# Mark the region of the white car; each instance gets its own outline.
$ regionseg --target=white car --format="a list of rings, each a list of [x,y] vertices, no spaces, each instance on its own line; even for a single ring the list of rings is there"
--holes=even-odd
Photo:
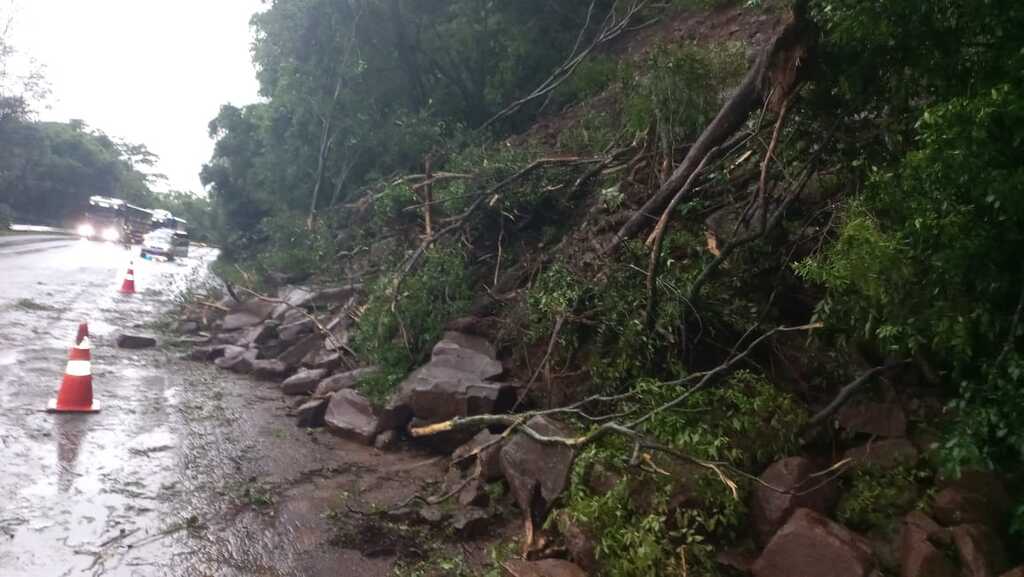
[[[170,229],[159,229],[144,235],[141,250],[141,256],[160,256],[171,260],[175,257],[174,250],[174,231]]]

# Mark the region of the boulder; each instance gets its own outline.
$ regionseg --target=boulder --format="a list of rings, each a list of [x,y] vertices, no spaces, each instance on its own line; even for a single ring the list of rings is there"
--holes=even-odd
[[[870,545],[861,537],[838,524],[809,509],[802,508],[795,511],[784,526],[777,532],[752,567],[753,577],[867,577],[875,572],[876,564],[872,556]]]
[[[489,482],[500,480],[502,476],[500,460],[501,444],[501,437],[485,429],[480,432],[467,443],[456,449],[452,455],[452,462],[460,466],[480,466],[480,478]]]
[[[184,335],[193,335],[198,334],[201,330],[201,323],[195,320],[187,319],[178,322],[176,328],[177,332]]]
[[[480,380],[489,380],[500,376],[504,371],[502,363],[496,360],[493,346],[482,338],[453,332],[449,332],[433,347],[430,366],[446,368],[470,374]]]
[[[919,511],[912,511],[905,516],[903,522],[903,527],[904,531],[910,530],[934,543],[945,547],[952,544],[952,536],[950,530],[941,526],[931,518]]]
[[[568,447],[541,443],[528,437],[525,433],[518,432],[502,447],[499,459],[502,473],[507,480],[512,494],[524,515],[539,528],[554,502],[567,486],[574,452]],[[525,426],[538,433],[547,436],[566,436],[561,426],[546,417],[536,416],[529,420]]]
[[[362,284],[353,284],[348,286],[331,288],[324,289],[316,292],[303,306],[312,307],[329,307],[346,303],[362,289]]]
[[[131,349],[142,349],[155,347],[157,343],[156,339],[151,337],[146,336],[134,335],[125,333],[119,333],[116,337],[115,341],[118,348]]]
[[[311,334],[299,340],[277,358],[291,367],[297,368],[305,357],[313,351],[322,348],[322,338],[316,334]]]
[[[940,491],[936,494],[932,509],[935,519],[946,526],[975,523],[986,524],[1000,529],[1008,518],[1012,507],[1012,502],[1004,484],[995,474],[984,471],[965,471],[959,479],[944,482]]]
[[[252,373],[254,377],[264,380],[276,381],[280,381],[286,377],[290,371],[289,367],[280,361],[275,359],[259,359],[252,362]]]
[[[304,307],[311,301],[315,293],[307,287],[287,285],[278,289],[278,298],[291,307]]]
[[[370,402],[355,390],[346,389],[337,392],[331,396],[325,415],[325,423],[330,430],[344,437],[351,438],[368,445],[372,444],[378,431],[378,419]]]
[[[239,373],[247,373],[251,372],[253,368],[253,364],[257,359],[258,351],[254,349],[242,349],[239,347],[234,347],[244,352],[224,356],[216,360],[215,363],[218,367]]]
[[[900,540],[900,577],[957,577],[958,573],[956,567],[939,549],[933,542],[933,537],[941,539],[944,534],[948,540],[948,532],[922,513],[918,512],[913,512],[905,517]]]
[[[999,577],[1024,577],[1024,565],[1015,568],[1003,574]]]
[[[283,342],[290,344],[295,343],[301,337],[314,331],[315,326],[312,319],[304,318],[300,320],[286,324],[282,324],[278,329],[278,338]]]
[[[340,352],[329,351],[325,349],[318,349],[311,352],[305,356],[301,362],[302,366],[315,369],[324,369],[332,371],[342,366],[343,358]]]
[[[270,302],[255,299],[252,300],[234,304],[228,314],[224,317],[221,327],[223,331],[230,331],[252,327],[257,325],[268,319],[271,315],[276,305]]]
[[[838,423],[844,429],[853,433],[861,433],[883,437],[906,437],[906,419],[903,409],[897,404],[891,403],[866,402],[855,405],[845,405],[837,414]]]
[[[278,323],[274,321],[266,321],[258,325],[245,330],[242,337],[238,341],[238,345],[248,347],[262,345],[277,338]]]
[[[570,562],[559,559],[547,559],[536,561],[528,561],[516,559],[506,561],[502,565],[509,577],[586,577],[586,573],[578,566]]]
[[[333,375],[322,380],[316,385],[314,395],[318,397],[326,396],[341,390],[352,388],[362,379],[373,374],[379,370],[375,367],[367,367]]]
[[[325,422],[325,415],[329,399],[312,399],[304,403],[296,409],[297,426],[303,428],[315,428],[324,426]]]
[[[286,395],[307,395],[312,393],[316,388],[318,383],[324,378],[328,371],[324,369],[312,369],[310,370],[301,370],[284,381],[281,386],[282,392]]]
[[[416,370],[399,385],[399,391],[392,405],[408,407],[412,415],[427,423],[435,423],[458,417],[499,412],[510,407],[514,402],[517,385],[506,383],[490,383],[480,380],[476,375],[448,367],[436,366],[432,362]]]
[[[880,440],[847,450],[843,456],[852,459],[861,465],[888,470],[905,465],[914,465],[920,456],[914,444],[904,438],[893,438]]]
[[[990,527],[979,524],[965,524],[953,528],[952,533],[962,569],[961,577],[996,577],[1009,568],[1005,548],[998,536]]]
[[[753,490],[750,503],[751,519],[755,537],[759,544],[766,544],[780,527],[784,525],[792,513],[799,508],[806,508],[825,515],[834,504],[837,496],[837,488],[835,483],[829,483],[807,494],[794,494],[780,492],[759,484]],[[760,475],[760,480],[771,486],[794,493],[799,493],[814,486],[811,475],[818,470],[811,461],[802,457],[789,457],[773,463]]]

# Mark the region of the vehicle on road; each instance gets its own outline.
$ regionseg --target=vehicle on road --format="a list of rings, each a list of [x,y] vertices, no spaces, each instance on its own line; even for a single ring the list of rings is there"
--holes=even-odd
[[[186,231],[178,231],[168,228],[161,228],[144,235],[140,253],[142,257],[154,256],[161,257],[171,260],[188,256],[190,240]]]
[[[150,230],[152,218],[152,211],[131,205],[120,199],[100,196],[92,196],[89,201],[89,205],[83,217],[79,222],[76,228],[78,235],[83,238],[128,244],[142,242],[142,237]]]

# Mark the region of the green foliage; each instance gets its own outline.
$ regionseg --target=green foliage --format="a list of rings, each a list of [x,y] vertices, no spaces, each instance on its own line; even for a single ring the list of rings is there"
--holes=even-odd
[[[1005,449],[1018,454],[1024,449],[1024,436],[1015,425],[1024,413],[1024,370],[1014,345],[1023,327],[1012,324],[1024,275],[1017,256],[1024,248],[1024,204],[1019,193],[1024,186],[1024,170],[1017,159],[1024,155],[1024,92],[1017,86],[1001,85],[975,97],[954,98],[922,112],[915,146],[893,167],[874,171],[864,196],[849,207],[837,242],[823,255],[796,267],[801,276],[830,288],[829,298],[820,306],[819,315],[835,329],[875,340],[893,354],[908,355],[919,351],[935,357],[962,391],[954,406],[960,414],[954,436],[948,441],[950,467],[989,462]]]
[[[79,216],[88,205],[89,197],[95,195],[113,196],[143,206],[152,206],[153,194],[149,187],[153,177],[140,171],[133,162],[141,150],[149,157],[153,156],[143,146],[117,142],[98,130],[89,130],[81,120],[66,123],[36,122],[25,119],[8,119],[0,131],[0,147],[5,151],[0,157],[0,205],[7,205],[12,213],[26,220],[64,226],[67,220]]]
[[[919,493],[917,483],[921,473],[909,467],[901,467],[891,470],[883,470],[876,468],[862,468],[856,470],[838,505],[836,518],[845,525],[860,531],[889,528],[913,508],[917,502]]]
[[[384,275],[370,290],[368,302],[360,318],[353,340],[353,348],[370,362],[384,368],[384,374],[363,384],[364,389],[378,399],[386,398],[389,390],[412,366],[423,360],[442,333],[444,323],[464,312],[469,306],[472,293],[465,255],[459,246],[437,243],[425,253],[420,269],[407,276],[401,284],[399,298],[394,297],[395,277]]]
[[[624,91],[627,95],[624,107],[625,126],[634,133],[642,133],[654,128],[659,148],[666,154],[701,132],[709,120],[718,110],[724,91],[735,86],[746,67],[741,46],[728,44],[705,46],[693,44],[672,44],[657,46],[646,54],[643,62],[637,65],[638,72],[626,81]]]

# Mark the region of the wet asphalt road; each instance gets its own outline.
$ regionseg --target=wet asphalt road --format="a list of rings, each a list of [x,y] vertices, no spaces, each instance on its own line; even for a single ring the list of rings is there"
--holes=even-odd
[[[193,258],[172,262],[135,261],[137,295],[125,297],[117,292],[131,253],[120,246],[43,235],[0,237],[0,577],[101,576],[382,576],[390,573],[394,559],[364,556],[333,544],[329,510],[387,505],[403,500],[443,475],[444,462],[416,451],[383,453],[336,438],[326,432],[297,429],[290,415],[292,400],[283,398],[272,383],[260,383],[180,358],[184,350],[163,334],[157,349],[124,352],[113,345],[118,330],[153,335],[180,290],[203,275],[213,252],[193,249]],[[42,410],[56,393],[78,322],[88,320],[91,329],[94,391],[103,411],[89,415],[48,414]]]

